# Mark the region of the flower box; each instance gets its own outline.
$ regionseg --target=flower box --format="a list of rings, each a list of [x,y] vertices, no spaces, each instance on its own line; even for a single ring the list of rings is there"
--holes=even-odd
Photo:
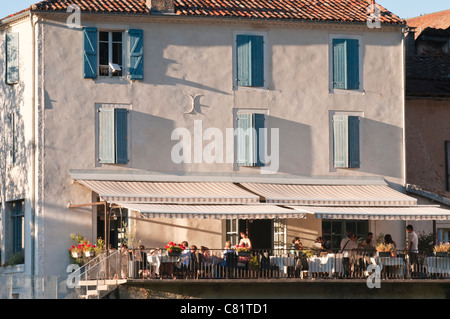
[[[437,257],[448,257],[448,252],[434,252],[434,255]]]
[[[72,257],[76,259],[77,258],[81,258],[82,256],[83,255],[79,252],[73,252],[71,253]]]
[[[85,253],[85,257],[94,257],[95,255],[95,251],[86,251]]]
[[[392,256],[391,252],[378,252],[379,257],[390,257]]]
[[[237,254],[238,252],[238,256],[243,257],[250,257],[250,252],[242,251],[238,251]]]

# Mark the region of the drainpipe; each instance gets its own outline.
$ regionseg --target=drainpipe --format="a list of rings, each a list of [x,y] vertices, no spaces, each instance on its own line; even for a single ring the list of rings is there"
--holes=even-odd
[[[30,272],[33,277],[31,281],[32,287],[32,299],[34,299],[36,295],[35,287],[36,275],[36,248],[37,250],[36,241],[37,234],[36,219],[36,171],[36,153],[37,149],[36,144],[36,119],[38,118],[36,115],[37,110],[36,103],[36,32],[36,22],[34,22],[34,15],[30,10],[30,19],[32,31],[32,110],[33,108],[32,117],[32,153],[33,155],[32,170],[31,197],[31,217],[32,221],[31,226],[31,255]]]

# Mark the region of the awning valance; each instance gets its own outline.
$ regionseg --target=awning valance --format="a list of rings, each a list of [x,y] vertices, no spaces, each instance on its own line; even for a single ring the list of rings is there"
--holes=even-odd
[[[251,193],[232,183],[188,182],[183,183],[171,182],[151,182],[117,181],[91,180],[78,180],[76,181],[95,192],[104,200],[110,202],[151,203],[203,204],[250,204],[259,202],[259,196]]]
[[[117,205],[140,213],[142,218],[189,218],[212,219],[264,219],[287,218],[305,218],[306,213],[294,209],[271,205],[184,205],[162,204],[128,203],[124,203],[118,202]]]
[[[417,204],[416,199],[399,192],[385,185],[305,185],[283,184],[242,183],[243,187],[265,198],[266,203],[291,205],[320,206],[367,206],[371,207],[376,206],[413,206]]]
[[[300,212],[313,214],[315,218],[322,219],[333,219],[356,220],[402,220],[421,221],[444,220],[450,220],[450,210],[441,208],[436,206],[395,207],[325,207],[303,206],[289,206],[292,208]]]

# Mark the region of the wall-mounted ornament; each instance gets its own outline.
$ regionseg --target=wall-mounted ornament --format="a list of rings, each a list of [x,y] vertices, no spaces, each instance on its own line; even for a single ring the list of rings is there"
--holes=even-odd
[[[192,115],[201,114],[201,111],[198,111],[198,107],[197,109],[196,106],[200,107],[199,102],[199,98],[203,96],[204,95],[199,94],[195,95],[190,94],[186,94],[189,95],[191,98],[191,108],[189,112],[185,112],[184,114],[190,114]]]

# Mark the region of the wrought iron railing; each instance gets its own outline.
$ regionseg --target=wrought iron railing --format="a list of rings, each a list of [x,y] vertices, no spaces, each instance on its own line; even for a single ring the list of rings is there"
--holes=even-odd
[[[420,253],[412,255],[400,251],[386,256],[375,251],[359,250],[344,252],[324,252],[308,250],[293,251],[289,250],[252,250],[246,253],[231,250],[226,252],[222,250],[212,249],[202,252],[198,250],[185,253],[172,255],[163,249],[147,249],[143,250],[131,250],[117,255],[116,260],[120,260],[122,271],[114,275],[119,278],[136,279],[168,279],[172,278],[193,279],[226,279],[287,278],[310,279],[324,278],[341,279],[365,279],[369,276],[376,275],[383,279],[442,279],[450,279],[450,258]]]

